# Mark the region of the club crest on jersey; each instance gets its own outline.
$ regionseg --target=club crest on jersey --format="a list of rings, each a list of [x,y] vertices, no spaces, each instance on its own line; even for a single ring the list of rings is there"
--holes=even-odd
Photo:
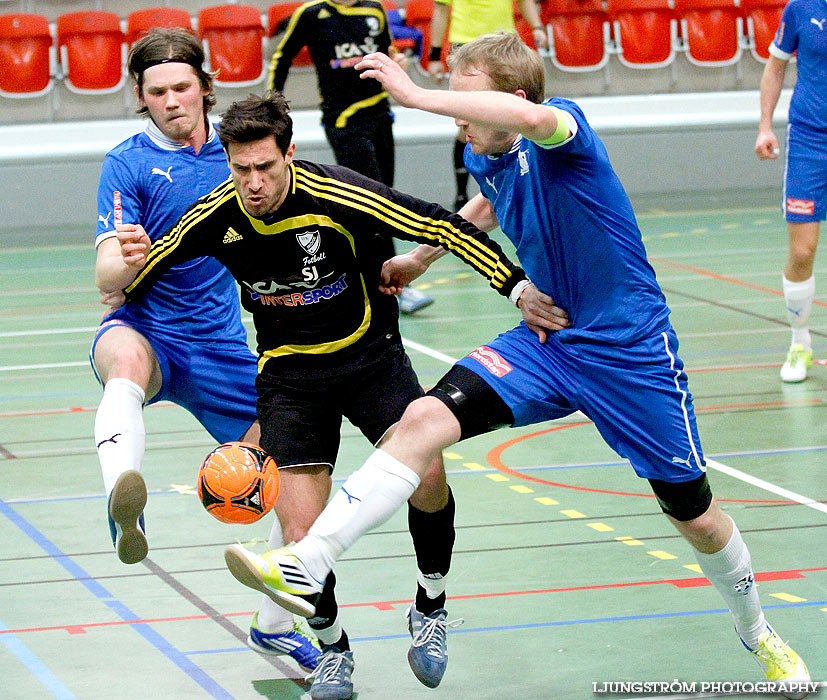
[[[529,172],[528,153],[529,152],[520,150],[518,153],[518,158],[520,169],[520,175],[523,176]]]
[[[786,198],[786,208],[787,212],[796,214],[807,215],[813,215],[815,202],[811,200],[806,200],[791,198]]]
[[[306,231],[295,235],[299,244],[309,255],[314,256],[319,250],[321,243],[320,231],[316,230],[317,231]]]
[[[500,355],[491,349],[485,346],[481,346],[467,355],[478,361],[491,373],[500,378],[504,376],[513,369]]]

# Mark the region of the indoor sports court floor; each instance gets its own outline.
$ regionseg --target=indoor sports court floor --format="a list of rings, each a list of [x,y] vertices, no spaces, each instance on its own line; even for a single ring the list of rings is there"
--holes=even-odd
[[[99,390],[86,362],[89,340],[102,312],[92,285],[92,246],[7,248],[0,251],[0,628],[0,697],[4,700],[294,699],[306,693],[299,670],[288,660],[260,657],[243,644],[259,596],[237,584],[223,566],[222,547],[238,539],[262,551],[270,520],[248,527],[223,525],[204,513],[194,493],[196,470],[213,442],[188,413],[170,404],[146,409],[149,558],[131,568],[118,562],[109,543],[101,481],[92,435]],[[687,545],[671,529],[642,481],[601,442],[593,426],[577,416],[565,421],[481,436],[444,454],[457,502],[457,539],[449,587],[449,618],[466,620],[449,634],[450,663],[444,682],[434,691],[419,685],[408,668],[404,611],[414,592],[415,565],[403,512],[358,542],[337,565],[338,595],[356,659],[355,686],[360,700],[447,698],[454,700],[578,700],[621,695],[592,692],[611,681],[758,681],[764,678],[737,638],[720,598],[701,576]],[[805,384],[784,386],[777,374],[790,339],[778,290],[787,239],[778,211],[766,209],[639,213],[648,251],[673,312],[690,381],[714,491],[737,521],[752,552],[762,602],[775,628],[806,659],[815,680],[827,680],[827,298],[822,287],[811,319],[817,364]],[[450,256],[421,280],[437,303],[401,325],[423,384],[432,385],[452,361],[518,321],[517,311]],[[348,426],[335,476],[338,484],[370,453],[365,441]],[[820,256],[816,274],[827,281],[827,256]]]

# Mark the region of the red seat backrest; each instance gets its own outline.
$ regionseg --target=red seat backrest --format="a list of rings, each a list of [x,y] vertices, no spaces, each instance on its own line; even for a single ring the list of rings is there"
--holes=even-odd
[[[740,11],[736,0],[677,0],[675,9],[680,18],[685,21],[685,33],[684,40],[687,44],[689,56],[697,62],[724,62],[734,60],[740,53],[740,44],[739,25]]]
[[[545,0],[540,6],[540,18],[543,23],[551,27],[556,62],[569,67],[581,67],[596,66],[602,63],[605,57],[604,24],[609,18],[603,7],[602,0]]]
[[[675,17],[668,0],[608,0],[608,10],[613,22],[617,23],[619,35],[614,38],[620,41],[622,48],[622,56],[626,62],[642,66],[667,62],[673,55],[674,49],[672,45],[671,22]]]
[[[123,77],[122,54],[123,36],[118,15],[110,12],[89,10],[69,13],[57,17],[57,39],[59,47],[65,47],[67,79],[71,85],[80,90],[100,90],[116,87]]]
[[[272,5],[268,8],[268,36],[272,37],[285,29],[287,22],[297,8],[304,3],[296,0]],[[298,66],[312,66],[313,64],[309,49],[305,46],[299,52],[293,61],[293,65]]]
[[[246,5],[221,5],[203,9],[199,12],[198,21],[200,38],[209,42],[210,69],[218,72],[216,79],[219,83],[248,82],[255,81],[262,75],[263,67],[262,38],[265,32],[261,19],[260,11],[257,7]]]
[[[761,59],[769,60],[769,47],[773,40],[780,24],[783,11],[787,0],[742,0],[741,9],[745,16],[751,20],[752,30],[752,38],[754,42],[754,51]]]
[[[408,0],[405,6],[405,21],[407,25],[420,30],[423,34],[424,50],[421,59],[421,64],[423,68],[427,68],[431,41],[431,21],[433,13],[433,0]],[[450,46],[447,41],[447,29],[446,35],[443,39],[441,56],[444,64],[450,50]]]
[[[4,66],[0,73],[0,91],[13,94],[37,93],[46,89],[51,78],[49,50],[53,42],[49,29],[48,19],[40,14],[14,14],[0,15],[0,66]]]
[[[192,22],[189,13],[183,9],[168,7],[156,7],[138,10],[130,13],[127,17],[126,43],[130,46],[151,29],[157,27],[176,27],[192,31]]]

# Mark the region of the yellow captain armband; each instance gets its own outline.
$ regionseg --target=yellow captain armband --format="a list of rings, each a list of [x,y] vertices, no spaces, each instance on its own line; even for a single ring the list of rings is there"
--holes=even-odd
[[[569,117],[568,113],[554,106],[548,106],[554,113],[557,119],[557,127],[553,134],[544,140],[534,141],[539,144],[548,146],[557,145],[567,140],[571,133]]]

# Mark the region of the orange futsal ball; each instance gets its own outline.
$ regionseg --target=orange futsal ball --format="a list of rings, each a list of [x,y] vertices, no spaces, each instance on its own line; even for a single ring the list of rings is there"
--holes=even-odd
[[[276,463],[266,452],[256,445],[243,442],[229,442],[216,447],[205,459],[200,468],[197,483],[198,496],[207,511],[223,523],[248,524],[256,522],[271,510],[279,494],[280,478]]]

